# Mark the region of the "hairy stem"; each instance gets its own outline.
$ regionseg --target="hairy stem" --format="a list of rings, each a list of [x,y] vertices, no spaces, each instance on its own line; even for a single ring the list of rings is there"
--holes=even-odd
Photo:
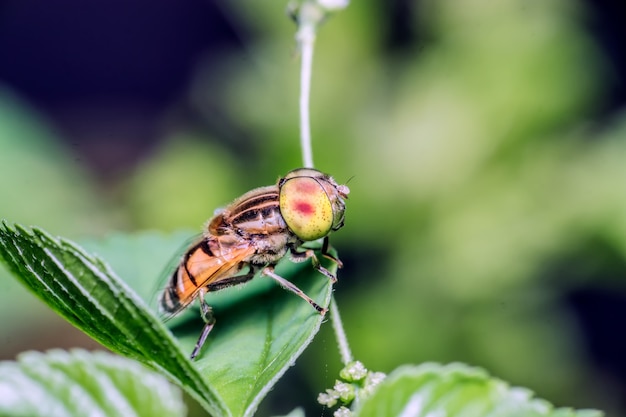
[[[314,168],[310,124],[310,91],[312,72],[313,54],[317,28],[324,20],[330,12],[345,8],[349,4],[348,0],[321,1],[313,0],[304,0],[300,1],[294,0],[292,11],[292,16],[298,25],[296,37],[301,56],[300,89],[300,135],[303,166],[307,168]],[[353,360],[334,295],[331,299],[331,317],[341,356],[344,365],[350,364]]]
[[[297,39],[300,47],[301,57],[300,90],[300,137],[303,162],[303,166],[307,168],[314,168],[312,151],[309,110],[311,80],[314,44],[315,40],[315,26],[310,23],[305,23],[300,25],[297,35]]]
[[[350,363],[354,360],[349,346],[346,334],[344,329],[339,311],[334,295],[333,295],[331,299],[331,303],[330,307],[331,319],[341,357],[342,362],[345,366]]]

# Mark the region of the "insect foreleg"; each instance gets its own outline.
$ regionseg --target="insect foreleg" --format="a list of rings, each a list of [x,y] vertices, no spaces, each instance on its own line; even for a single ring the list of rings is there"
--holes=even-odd
[[[337,258],[329,253],[330,244],[329,243],[329,237],[327,236],[323,238],[323,243],[321,251],[321,255],[330,260],[336,263],[338,268],[342,268],[344,266],[343,265],[342,261]]]
[[[261,271],[262,275],[265,275],[273,279],[279,283],[282,287],[292,292],[300,297],[306,301],[312,306],[322,315],[326,315],[327,309],[320,306],[312,299],[301,290],[294,284],[275,273],[273,266],[267,266]]]
[[[295,262],[302,262],[310,258],[312,260],[312,264],[315,269],[326,276],[330,279],[332,283],[335,283],[337,280],[336,276],[322,266],[319,260],[312,249],[306,249],[300,253],[296,248],[289,246],[290,254],[290,259]],[[322,255],[335,261],[339,261],[333,257],[329,254],[325,254],[322,249]],[[326,242],[326,238],[324,241]]]

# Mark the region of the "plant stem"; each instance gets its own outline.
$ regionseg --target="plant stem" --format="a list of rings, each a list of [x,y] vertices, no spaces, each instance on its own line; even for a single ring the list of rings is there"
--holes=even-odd
[[[348,0],[338,0],[334,2],[318,2],[314,0],[306,0],[299,5],[299,9],[294,9],[294,13],[297,17],[298,30],[296,36],[301,56],[300,91],[300,130],[301,148],[304,168],[314,168],[312,150],[310,123],[310,92],[314,46],[317,26],[324,20],[330,10],[338,10],[344,8],[348,5]],[[345,366],[354,361],[342,323],[337,304],[333,295],[331,299],[331,317],[342,361]]]
[[[300,136],[303,161],[303,166],[307,168],[314,168],[312,152],[309,110],[311,80],[314,44],[315,40],[315,25],[308,22],[300,25],[299,29],[296,36],[300,47],[301,57],[300,102]]]
[[[331,318],[341,357],[342,363],[345,365],[347,365],[354,360],[350,349],[345,331],[342,322],[337,304],[334,295],[331,298],[331,304],[330,308]]]

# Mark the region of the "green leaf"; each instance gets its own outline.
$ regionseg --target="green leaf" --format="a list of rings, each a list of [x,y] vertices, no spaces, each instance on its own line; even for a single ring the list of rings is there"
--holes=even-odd
[[[298,297],[278,287],[271,279],[257,278],[244,286],[227,289],[207,296],[207,302],[214,307],[217,323],[200,355],[194,362],[223,399],[233,415],[252,415],[258,404],[275,382],[288,368],[308,344],[322,322],[322,317]],[[181,232],[174,235],[175,239],[165,240],[161,234],[147,233],[134,236],[114,235],[105,241],[87,242],[86,246],[110,260],[114,268],[130,278],[128,284],[147,300],[153,298],[157,290],[154,279],[166,262],[168,256],[180,250],[181,243],[189,240],[190,233]],[[299,264],[283,261],[276,268],[277,273],[295,283],[305,292],[323,305],[328,305],[330,298],[330,287],[327,280],[307,263]],[[177,319],[173,321],[175,333],[186,355],[192,351],[203,325],[197,309],[191,308],[186,317],[194,319],[183,321]],[[333,264],[324,264],[332,271],[336,271]],[[162,259],[155,265],[154,259]]]
[[[210,386],[214,388],[233,416],[252,415],[257,406],[281,375],[289,368],[315,335],[323,319],[303,300],[278,286],[270,279],[258,277],[249,283],[207,295],[206,300],[213,307],[217,322],[200,354],[194,362]],[[169,238],[157,233],[142,233],[130,237],[118,234],[103,241],[85,242],[89,249],[105,256],[124,277],[128,276],[128,284],[153,306],[158,287],[154,278],[167,263],[167,257],[180,252],[181,244],[189,241],[190,232],[179,232]],[[327,279],[313,269],[309,263],[294,264],[284,259],[276,268],[276,272],[293,282],[321,305],[328,306],[330,301],[331,287]],[[181,318],[176,318],[170,323],[185,355],[189,355],[195,345],[203,325],[197,307],[193,307]],[[336,272],[335,264],[321,260],[331,272]],[[156,264],[154,259],[161,259]]]
[[[37,352],[29,352],[19,355],[17,362],[9,361],[0,362],[0,415],[32,417],[79,416],[95,415],[116,417],[121,416],[147,416],[176,417],[186,415],[186,410],[180,391],[169,383],[167,379],[133,361],[103,352],[90,353],[82,350],[65,351],[53,350],[44,354]]]
[[[490,377],[484,370],[461,364],[441,365],[428,363],[418,366],[407,365],[397,369],[382,382],[373,394],[362,402],[356,413],[358,417],[396,416],[409,417],[431,416],[486,417],[602,417],[602,413],[595,410],[575,410],[562,408],[556,409],[549,403],[543,400],[532,398],[532,392],[526,389],[509,387],[504,381]]]
[[[181,351],[171,334],[138,296],[130,288],[117,278],[110,268],[100,260],[88,254],[76,245],[66,240],[53,238],[39,229],[28,230],[17,225],[12,229],[5,222],[0,229],[0,254],[10,268],[23,283],[52,308],[74,325],[114,352],[139,360],[157,369],[161,369],[199,401],[208,410],[216,414],[228,414],[222,401]]]
[[[210,379],[234,415],[249,416],[253,414],[257,406],[282,374],[288,369],[311,341],[322,321],[322,317],[313,310],[310,305],[294,295],[280,288],[274,288],[272,291],[242,302],[227,310],[219,316],[216,326],[208,341],[209,345],[197,361],[197,365],[203,375],[210,375]],[[276,270],[284,277],[296,276],[300,270],[303,276],[294,281],[305,292],[317,300],[322,300],[322,305],[328,306],[331,296],[329,281],[310,268],[301,268],[308,266],[285,263]],[[188,353],[192,349],[198,336],[198,326],[192,332],[176,333]]]
[[[124,237],[119,235],[99,246],[112,256],[120,270],[132,272],[129,285],[121,281],[103,261],[90,255],[74,244],[63,239],[55,239],[38,229],[30,231],[19,226],[12,228],[5,223],[0,229],[0,255],[23,283],[65,318],[111,350],[136,359],[164,372],[186,390],[214,415],[248,416],[253,414],[260,401],[305,348],[319,328],[323,318],[301,299],[273,284],[270,279],[256,278],[242,290],[234,288],[212,294],[206,299],[214,307],[217,323],[200,355],[193,363],[187,360],[203,326],[197,311],[173,321],[177,342],[148,305],[155,292],[148,291],[147,281],[156,287],[155,270],[163,265],[164,253],[173,249],[172,240],[155,236]],[[321,304],[327,307],[331,294],[331,284],[307,263],[297,264],[282,261],[275,270]],[[137,288],[143,297],[139,297],[130,287]],[[98,243],[91,242],[91,247],[97,249]],[[324,263],[333,272],[334,265]]]

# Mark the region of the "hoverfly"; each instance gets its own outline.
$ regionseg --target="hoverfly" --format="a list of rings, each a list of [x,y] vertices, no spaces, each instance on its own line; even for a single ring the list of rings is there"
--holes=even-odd
[[[301,248],[302,243],[323,238],[321,254],[341,266],[341,262],[328,252],[329,246],[328,234],[341,228],[344,223],[345,200],[350,192],[348,186],[337,184],[333,178],[314,169],[302,168],[291,171],[275,185],[257,188],[241,196],[210,219],[200,239],[188,248],[160,297],[160,310],[170,317],[188,307],[195,299],[199,299],[201,316],[205,324],[190,359],[197,357],[215,323],[211,308],[204,299],[205,294],[250,281],[258,272],[275,280],[284,288],[294,293],[305,300],[323,316],[327,311],[292,283],[274,272],[275,264],[288,253],[293,261],[298,262],[311,259],[314,269],[327,276],[334,284],[336,276],[322,266],[312,249]]]

